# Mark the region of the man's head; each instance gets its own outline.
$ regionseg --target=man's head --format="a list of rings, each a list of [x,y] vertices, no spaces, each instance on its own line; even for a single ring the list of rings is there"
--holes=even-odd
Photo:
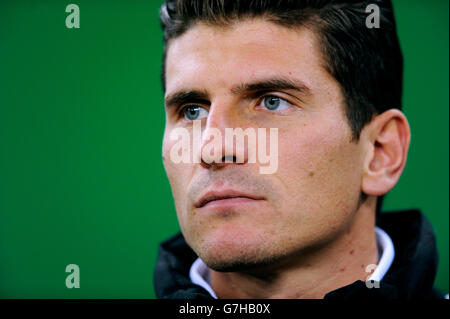
[[[391,4],[381,3],[380,29],[367,29],[365,9],[369,2],[355,1],[272,1],[178,0],[163,4],[161,18],[165,33],[165,49],[162,78],[166,97],[166,130],[163,145],[164,164],[171,184],[181,229],[188,243],[210,267],[219,270],[236,270],[279,262],[301,252],[326,245],[352,227],[362,202],[375,210],[376,198],[388,192],[396,183],[404,167],[409,141],[409,125],[400,110],[402,87],[402,57],[396,34]],[[222,132],[227,128],[278,128],[278,170],[272,175],[260,175],[256,164],[218,161],[208,161],[203,154],[200,163],[175,163],[170,160],[170,151],[176,142],[169,138],[172,131],[178,128],[192,129],[192,120],[201,120],[204,137],[214,128]],[[222,157],[236,158],[236,148],[228,154],[224,148]],[[199,148],[207,147],[209,139],[204,138]]]

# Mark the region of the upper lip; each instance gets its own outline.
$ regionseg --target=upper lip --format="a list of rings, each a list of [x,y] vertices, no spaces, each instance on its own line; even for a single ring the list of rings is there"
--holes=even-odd
[[[251,194],[239,191],[228,189],[230,190],[214,191],[208,191],[195,202],[195,207],[198,208],[205,206],[208,203],[212,201],[226,199],[231,198],[242,197],[251,199],[256,200],[260,200],[264,198],[262,197]]]

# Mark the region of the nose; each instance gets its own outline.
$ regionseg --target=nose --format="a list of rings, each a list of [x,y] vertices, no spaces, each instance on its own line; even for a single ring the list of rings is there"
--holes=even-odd
[[[206,120],[206,125],[203,130],[200,148],[201,152],[201,164],[204,168],[213,169],[223,168],[229,165],[242,165],[248,162],[248,145],[251,139],[247,137],[247,143],[245,143],[245,133],[242,127],[244,123],[243,119],[231,103],[227,104],[212,104]]]

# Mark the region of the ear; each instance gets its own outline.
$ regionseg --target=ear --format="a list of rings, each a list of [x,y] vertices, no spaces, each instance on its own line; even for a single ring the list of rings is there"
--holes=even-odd
[[[395,186],[399,179],[405,166],[410,142],[410,128],[407,120],[404,114],[400,111],[396,109],[390,109],[375,117],[363,130],[361,136],[364,140],[365,146],[364,170],[361,189],[366,195],[380,196],[385,194]]]

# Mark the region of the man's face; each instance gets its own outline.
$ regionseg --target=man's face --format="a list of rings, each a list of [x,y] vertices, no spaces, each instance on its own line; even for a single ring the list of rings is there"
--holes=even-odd
[[[210,268],[227,271],[278,263],[304,251],[330,242],[348,228],[358,207],[361,185],[363,158],[361,145],[352,140],[352,133],[344,113],[344,99],[339,84],[325,69],[314,33],[306,28],[290,29],[259,19],[238,22],[227,28],[197,24],[184,34],[170,42],[166,63],[166,127],[163,145],[164,164],[172,189],[181,230],[187,242]],[[278,128],[278,170],[272,174],[260,174],[258,163],[227,163],[223,164],[187,163],[174,164],[169,153],[177,141],[170,138],[170,133],[177,128],[186,128],[191,132],[193,118],[201,120],[203,134],[215,127],[225,135],[225,128],[273,128]],[[178,96],[180,92],[197,92],[185,95],[174,103],[167,104],[169,97]],[[202,200],[209,195],[216,199],[206,204]],[[182,107],[190,107],[190,116],[186,117]],[[290,87],[276,84],[281,82],[295,84]],[[260,83],[273,83],[273,88],[265,86]],[[230,200],[231,196],[241,196]]]

